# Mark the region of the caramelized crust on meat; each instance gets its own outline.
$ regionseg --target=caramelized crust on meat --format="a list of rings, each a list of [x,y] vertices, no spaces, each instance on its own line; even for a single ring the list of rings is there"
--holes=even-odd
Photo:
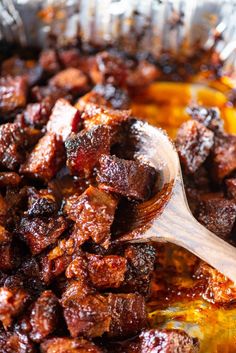
[[[69,331],[72,337],[76,337],[80,335],[84,336],[88,338],[96,337],[100,336],[109,331],[110,327],[111,319],[111,315],[109,310],[108,299],[104,296],[98,293],[82,293],[80,283],[78,286],[74,283],[66,289],[62,296],[61,303],[64,311],[64,315],[67,325]]]
[[[67,166],[72,174],[83,174],[88,175],[92,170],[98,162],[101,155],[105,153],[109,153],[111,141],[111,133],[109,127],[101,125],[95,126],[89,130],[84,130],[77,134],[73,133],[68,137],[65,143],[67,159]]]
[[[106,107],[108,106],[103,106],[92,103],[87,103],[83,109],[82,116],[83,122],[84,120],[84,125],[87,129],[91,129],[93,126],[100,125],[106,125],[114,127],[129,119],[131,115],[131,111],[129,110],[117,110]]]
[[[35,342],[41,342],[52,333],[57,327],[59,320],[59,304],[57,298],[53,292],[49,290],[43,292],[33,305],[30,315],[30,323],[31,327],[30,336],[31,340]]]
[[[57,172],[63,164],[65,160],[65,152],[63,142],[57,139],[56,134],[52,133],[47,133],[41,138],[28,157],[25,163],[21,165],[20,172],[25,175],[31,178],[41,179],[46,182],[53,178]]]
[[[132,161],[121,159],[115,156],[102,155],[99,161],[100,165],[97,179],[99,183],[100,188],[108,191],[117,193],[122,195],[128,197],[143,201],[149,197],[152,188],[155,180],[156,173],[154,168],[150,166],[136,161]]]
[[[86,91],[88,88],[88,83],[87,78],[84,73],[80,70],[75,68],[68,68],[66,69],[61,71],[51,78],[49,82],[50,85],[65,89],[67,91],[76,94]]]
[[[60,217],[42,219],[38,217],[22,217],[18,231],[21,236],[25,241],[29,247],[32,254],[38,254],[51,244],[52,244],[60,237],[67,227],[67,223],[63,217],[59,216]]]
[[[74,107],[66,100],[61,98],[62,99],[57,100],[52,111],[52,113],[47,124],[47,131],[53,133],[55,133],[60,140],[61,138],[64,142],[65,141],[72,131],[73,132],[77,132],[79,127],[80,118],[80,114],[78,110]]]
[[[23,310],[29,298],[29,295],[26,290],[19,288],[12,289],[14,288],[1,287],[0,290],[0,320],[2,323],[5,329],[6,329],[12,324],[13,318],[19,315]]]
[[[54,338],[47,340],[41,344],[41,352],[44,353],[102,353],[103,351],[93,343],[82,338],[75,339],[67,338]]]
[[[219,182],[221,182],[223,178],[224,178],[230,175],[236,168],[236,136],[234,135],[225,135],[227,136],[222,136],[216,139],[214,147],[212,154],[212,175],[215,180]]]
[[[186,173],[194,173],[203,163],[209,155],[212,147],[214,143],[214,135],[212,131],[208,130],[205,126],[201,124],[197,121],[189,121],[184,123],[178,131],[176,140],[176,144],[180,159]]]
[[[68,198],[66,201],[64,209],[67,214],[69,218],[76,222],[76,232],[75,237],[81,235],[85,240],[91,237],[96,243],[104,243],[104,246],[107,246],[109,241],[110,235],[110,228],[113,222],[118,199],[114,197],[110,194],[97,188],[91,186],[81,195],[74,195]]]
[[[155,353],[192,353],[197,353],[199,350],[199,345],[197,339],[191,338],[188,334],[183,331],[179,330],[163,330],[153,329],[143,331],[136,340],[132,341],[126,345],[120,347],[120,350],[117,350],[117,353]]]
[[[2,76],[0,79],[0,115],[3,115],[13,113],[16,109],[24,107],[26,105],[27,93],[27,81],[25,77],[21,76],[11,77],[12,76],[8,76],[4,78]]]

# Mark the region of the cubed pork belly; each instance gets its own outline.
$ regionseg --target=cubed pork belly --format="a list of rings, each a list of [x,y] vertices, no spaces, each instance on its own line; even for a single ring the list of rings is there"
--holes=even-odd
[[[55,133],[59,139],[61,138],[64,142],[68,136],[69,136],[71,132],[77,132],[79,128],[80,116],[80,114],[78,110],[74,107],[66,100],[61,98],[56,103],[52,111],[52,113],[47,124],[47,131],[53,133]]]
[[[185,332],[181,330],[161,329],[163,330],[153,329],[151,330],[144,330],[135,340],[121,346],[121,350],[118,350],[118,352],[127,353],[175,353],[195,353],[199,352],[199,344],[198,339],[194,338],[190,336]]]
[[[89,129],[97,125],[107,125],[112,127],[116,127],[117,126],[123,122],[128,120],[129,119],[131,115],[131,111],[129,110],[117,110],[109,108],[105,106],[100,106],[96,104],[92,103],[87,103],[84,108],[83,111],[82,116],[81,116],[84,122],[84,126]]]
[[[50,79],[49,84],[52,86],[54,86],[65,89],[67,91],[72,93],[73,94],[78,94],[82,92],[85,92],[88,88],[88,80],[85,74],[80,70],[76,68],[68,68],[59,72],[54,76]]]
[[[225,135],[216,139],[213,151],[212,152],[212,176],[216,181],[220,182],[226,177],[230,175],[236,168],[236,136],[234,135]]]
[[[25,155],[25,148],[27,144],[27,135],[25,130],[20,127],[17,123],[7,123],[0,126],[0,166],[6,168],[10,170],[16,170],[23,161],[24,163]]]
[[[99,184],[99,188],[125,196],[131,198],[143,201],[149,197],[150,197],[151,191],[155,181],[156,173],[155,169],[149,165],[143,164],[137,161],[127,160],[121,159],[115,156],[102,155],[99,161],[100,164],[97,179]]]
[[[39,253],[51,244],[52,244],[60,237],[67,227],[67,223],[61,215],[57,217],[50,217],[45,219],[37,217],[22,217],[18,230],[18,232],[30,248],[31,253],[35,255]]]
[[[127,74],[127,70],[126,65],[124,61],[120,56],[116,55],[106,52],[102,52],[95,55],[95,60],[90,73],[92,80],[97,84],[109,83],[114,84],[120,86],[125,85],[126,81]]]
[[[77,232],[81,232],[84,238],[87,239],[91,237],[96,243],[102,243],[105,241],[109,240],[110,234],[110,228],[114,219],[114,216],[118,201],[118,199],[108,193],[98,189],[98,188],[91,186],[81,195],[77,195],[75,194],[68,198],[66,201],[64,209],[67,214],[69,218],[76,222],[77,228]]]
[[[209,155],[214,143],[214,135],[212,131],[208,129],[202,124],[197,121],[187,121],[181,125],[178,131],[176,139],[176,145],[180,160],[184,169],[185,173],[193,173],[204,163],[206,159]]]
[[[236,200],[236,178],[228,178],[230,179],[226,179],[227,195],[229,198],[234,200],[235,202]]]
[[[25,289],[21,288],[15,288],[1,287],[0,290],[0,320],[5,328],[6,330],[12,323],[13,319],[21,313],[25,307],[29,299],[29,295]]]
[[[26,105],[27,95],[27,80],[24,76],[20,76],[14,77],[8,76],[4,78],[0,78],[0,115],[5,115],[13,113],[16,109],[22,108]]]
[[[102,353],[103,351],[97,346],[93,343],[89,341],[82,338],[68,338],[64,337],[66,338],[54,338],[47,340],[46,340],[42,343],[40,347],[42,353]]]
[[[77,134],[73,133],[68,137],[65,143],[67,158],[67,166],[72,174],[89,174],[92,170],[98,163],[100,156],[105,153],[109,153],[111,141],[111,132],[109,127],[104,126],[100,125],[101,126],[95,126],[91,129],[82,131]]]
[[[108,297],[109,307],[111,318],[111,322],[108,334],[109,337],[127,337],[136,335],[141,330],[146,327],[147,321],[147,317],[144,297],[139,294],[135,293],[130,293],[128,294],[109,294]]]
[[[31,310],[30,315],[30,326],[31,324],[30,338],[35,342],[41,342],[52,333],[56,329],[59,318],[59,305],[58,300],[54,293],[50,290],[42,292],[40,296],[34,303]]]
[[[204,125],[206,127],[212,131],[216,134],[223,134],[224,132],[224,122],[222,118],[221,120],[220,113],[220,112],[218,108],[209,108],[201,107],[195,106],[197,107],[192,107],[187,109],[187,111],[193,119]]]
[[[62,296],[61,303],[63,308],[64,314],[68,329],[72,337],[76,337],[81,335],[88,338],[98,337],[109,331],[110,327],[111,319],[111,315],[109,309],[108,301],[107,297],[97,293],[88,293],[88,294],[81,292],[81,287],[78,282],[78,290],[75,283],[74,283],[66,289]]]
[[[65,160],[65,152],[63,142],[58,140],[55,134],[51,133],[47,133],[41,138],[28,157],[23,165],[21,165],[20,172],[25,175],[31,178],[37,178],[41,179],[46,182],[53,178],[57,172],[62,166]]]
[[[204,226],[217,235],[223,238],[227,238],[229,237],[234,225],[236,217],[236,205],[234,201],[221,197],[214,197],[214,195],[210,195],[209,197],[206,196],[199,204],[195,214],[199,222],[203,224]]]

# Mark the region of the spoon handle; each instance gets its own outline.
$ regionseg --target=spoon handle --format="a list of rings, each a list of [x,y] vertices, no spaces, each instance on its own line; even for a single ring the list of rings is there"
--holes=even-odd
[[[182,225],[178,225],[177,223],[172,223],[172,227],[178,235],[174,238],[166,234],[165,237],[167,240],[171,242],[181,246],[197,256],[209,264],[230,279],[236,284],[236,248],[226,242],[208,230],[198,222],[192,217],[192,219],[182,218]]]

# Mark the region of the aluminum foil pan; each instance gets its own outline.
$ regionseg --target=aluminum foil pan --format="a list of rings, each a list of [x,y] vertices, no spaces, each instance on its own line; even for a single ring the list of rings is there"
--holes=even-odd
[[[8,41],[16,41],[24,45],[37,45],[41,47],[52,45],[64,45],[72,42],[79,38],[84,43],[102,46],[110,44],[132,53],[149,52],[156,56],[165,51],[169,52],[174,55],[192,55],[198,48],[211,49],[214,45],[228,72],[236,70],[236,0],[106,0],[0,0],[0,36]]]

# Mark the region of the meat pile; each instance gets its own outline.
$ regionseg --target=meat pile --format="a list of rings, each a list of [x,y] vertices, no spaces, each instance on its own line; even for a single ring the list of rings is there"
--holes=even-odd
[[[76,49],[56,51],[51,49],[41,53],[38,61],[26,60],[15,57],[3,61],[1,68],[0,89],[0,245],[1,249],[0,266],[0,353],[65,353],[134,352],[145,353],[158,352],[167,353],[179,351],[189,353],[198,352],[198,341],[181,331],[149,329],[146,306],[152,274],[156,259],[156,249],[152,244],[115,246],[112,241],[114,219],[123,199],[133,204],[150,199],[156,176],[155,169],[132,158],[123,128],[131,119],[131,112],[127,109],[129,103],[128,86],[140,85],[140,80],[147,84],[157,77],[157,70],[155,66],[144,61],[135,69],[129,66],[122,56],[104,52],[91,56],[84,56]],[[235,162],[233,158],[233,137],[229,140],[212,118],[207,127],[195,119],[191,126],[183,127],[178,139],[180,143],[186,130],[192,133],[184,151],[180,151],[186,170],[191,173],[201,166],[211,151],[215,178],[221,180],[232,171]],[[222,234],[228,234],[234,221],[234,178],[227,181],[229,200],[220,199],[227,215],[232,214]],[[209,212],[214,213],[214,198],[201,200]],[[191,140],[200,135],[201,148],[191,146]],[[196,151],[196,157],[192,162],[188,149]],[[201,221],[207,223],[208,214],[200,213]],[[223,149],[221,140],[228,145],[227,150]],[[213,150],[214,134],[216,134],[216,144]]]
[[[200,222],[211,231],[226,240],[236,244],[236,230],[235,226],[236,214],[236,136],[225,132],[223,124],[219,111],[215,108],[206,108],[194,107],[188,110],[192,119],[182,124],[178,131],[176,143],[184,173],[185,186],[189,203],[193,213]]]

